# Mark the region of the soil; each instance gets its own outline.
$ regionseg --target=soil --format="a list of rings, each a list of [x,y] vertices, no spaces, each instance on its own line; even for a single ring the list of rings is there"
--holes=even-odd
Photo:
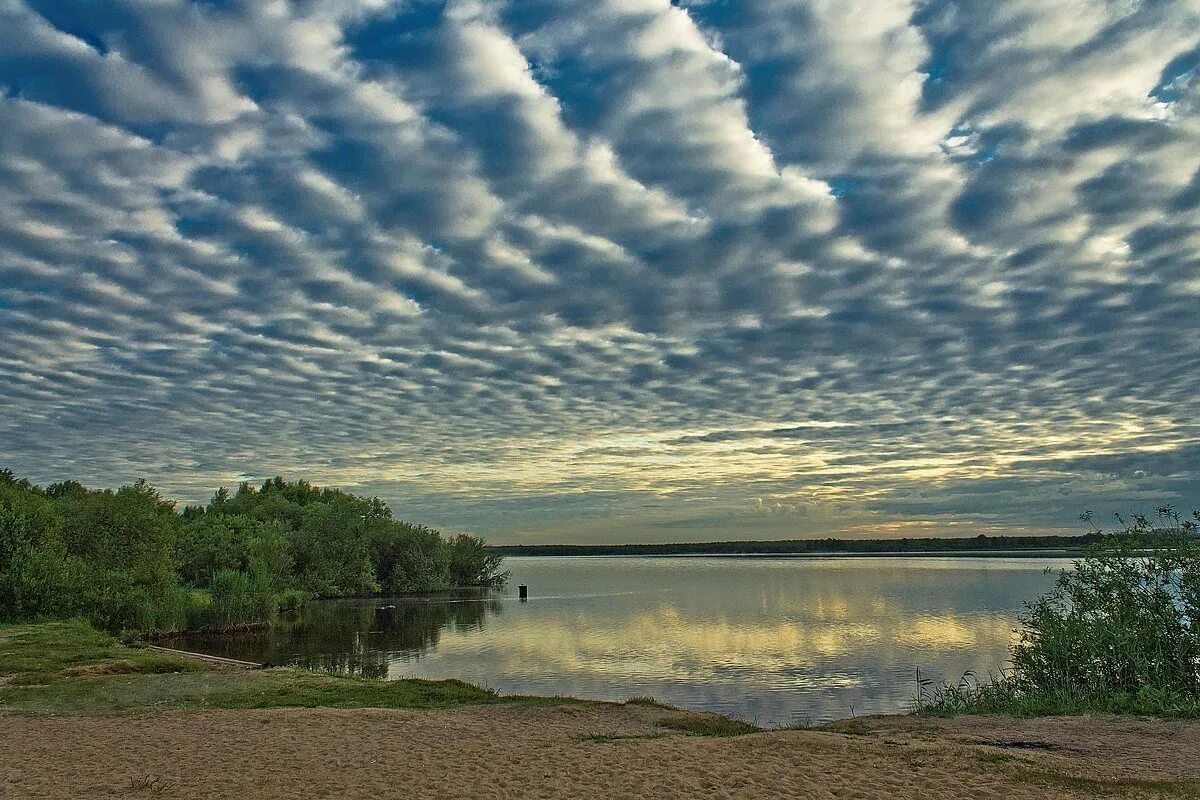
[[[383,798],[755,798],[859,798],[866,800],[960,798],[1005,800],[1114,797],[1200,797],[1200,723],[1093,717],[1035,719],[878,717],[847,721],[821,730],[772,731],[729,738],[693,737],[655,724],[670,712],[656,707],[598,705],[482,706],[440,711],[281,709],[255,711],[168,711],[126,716],[48,716],[0,714],[0,798]]]

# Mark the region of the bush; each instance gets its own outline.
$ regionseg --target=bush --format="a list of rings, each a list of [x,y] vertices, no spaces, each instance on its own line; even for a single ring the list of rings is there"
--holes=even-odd
[[[379,588],[372,565],[371,546],[372,533],[385,517],[364,500],[346,495],[329,501],[305,507],[302,523],[292,538],[298,585],[318,595],[332,596],[370,594]]]
[[[275,596],[275,607],[279,612],[288,614],[297,612],[304,608],[313,596],[308,592],[296,589],[286,589]]]
[[[450,542],[449,579],[454,586],[498,586],[506,582],[509,574],[501,571],[502,557],[487,555],[485,548],[485,542],[480,538],[460,533]]]
[[[1023,714],[1101,711],[1193,716],[1200,713],[1200,546],[1196,521],[1182,519],[1169,507],[1162,507],[1158,526],[1140,515],[1121,532],[1102,536],[1069,571],[1061,572],[1052,591],[1026,605],[1019,640],[1012,649],[1012,670],[994,681],[978,682],[968,675],[958,685],[922,686],[918,699],[919,710],[944,713],[1010,711]]]
[[[1125,695],[1135,696],[1144,691],[1189,694],[1200,692],[1200,631],[1193,623],[1200,620],[1200,541],[1179,526],[1164,532],[1151,531],[1145,518],[1124,532],[1105,539],[1074,565],[1074,571],[1060,574],[1054,590],[1030,604],[1022,619],[1024,629],[1013,653],[1013,672],[1034,691],[1068,686],[1091,696]]]
[[[60,522],[53,512],[51,503],[43,498],[0,484],[0,618],[10,620],[41,617],[70,616],[73,604],[70,597],[70,568],[59,537]]]
[[[259,523],[251,518],[239,515],[208,515],[186,525],[176,544],[175,555],[181,580],[191,586],[207,586],[217,572],[228,570],[240,571],[248,568],[248,539]]]

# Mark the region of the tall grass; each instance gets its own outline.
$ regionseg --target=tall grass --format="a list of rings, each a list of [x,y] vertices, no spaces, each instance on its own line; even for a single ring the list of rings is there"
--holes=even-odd
[[[970,713],[1063,714],[1095,712],[1148,714],[1166,716],[1200,716],[1200,540],[1197,536],[1200,511],[1185,521],[1169,507],[1162,507],[1158,525],[1140,516],[1119,533],[1103,535],[1069,571],[1061,571],[1052,590],[1026,605],[1019,639],[1012,648],[1012,668],[985,681],[970,673],[955,685],[918,680],[917,709],[920,713],[941,714]]]
[[[270,581],[256,574],[230,570],[222,570],[213,575],[207,600],[191,610],[189,622],[192,627],[228,628],[273,619],[278,608],[276,596]]]

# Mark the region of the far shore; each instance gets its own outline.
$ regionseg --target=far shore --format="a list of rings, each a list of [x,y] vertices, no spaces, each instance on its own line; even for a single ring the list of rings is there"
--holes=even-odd
[[[999,556],[1014,557],[1056,555],[1064,557],[1079,553],[1101,539],[1096,533],[1078,535],[994,536],[981,535],[973,537],[911,537],[860,539],[819,538],[780,540],[732,540],[728,541],[601,544],[538,544],[488,545],[484,548],[490,555],[503,557],[536,556],[845,556]]]
[[[704,552],[671,553],[665,552],[611,553],[582,553],[504,552],[505,558],[625,558],[634,557],[657,558],[776,558],[799,559],[836,558],[911,557],[1030,558],[1040,557],[1059,558],[1075,557],[1084,552],[1082,548],[1069,549],[978,550],[938,550],[859,552],[821,551],[796,553],[790,552],[742,552],[738,553]]]

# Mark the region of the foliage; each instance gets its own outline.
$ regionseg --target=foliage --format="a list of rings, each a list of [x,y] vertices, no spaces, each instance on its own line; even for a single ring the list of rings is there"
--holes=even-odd
[[[502,556],[487,553],[484,540],[465,534],[460,534],[452,540],[449,561],[449,579],[451,584],[462,586],[503,584],[507,579],[509,573],[501,572]]]
[[[450,551],[437,532],[424,527],[400,524],[385,527],[376,535],[375,567],[384,589],[389,593],[398,593],[431,591],[451,585],[450,568]]]
[[[271,620],[280,608],[294,610],[311,598],[441,590],[462,585],[495,585],[504,581],[499,557],[487,555],[482,540],[463,535],[447,540],[435,530],[398,521],[383,501],[274,477],[257,487],[245,482],[233,493],[220,488],[206,506],[188,506],[180,512],[144,480],[114,490],[90,490],[73,480],[40,487],[0,469],[0,620],[83,617],[107,630],[167,631],[193,627],[228,627]]]
[[[241,625],[272,619],[277,609],[277,596],[267,576],[262,574],[231,570],[223,570],[213,574],[208,592],[209,601],[201,607],[193,609],[189,622],[191,627],[231,628]]]
[[[276,595],[275,598],[277,609],[281,614],[290,614],[295,613],[303,609],[313,597],[312,593],[297,589],[286,589]]]
[[[70,484],[56,484],[44,492],[6,470],[0,472],[0,619],[87,617],[100,626],[113,629],[148,629],[181,627],[186,621],[188,594],[178,585],[171,550],[179,521],[172,504],[162,499],[154,489],[142,481],[115,491],[87,491]]]
[[[372,566],[372,543],[381,527],[385,526],[390,514],[382,503],[371,503],[345,494],[304,508],[299,528],[294,532],[293,543],[298,584],[321,596],[371,594],[380,588]]]
[[[1200,539],[1197,534],[1200,512],[1193,512],[1193,520],[1183,519],[1170,507],[1161,507],[1157,524],[1140,515],[1118,533],[1103,535],[1069,571],[1060,572],[1053,590],[1026,605],[1019,640],[1012,649],[1012,670],[992,680],[980,681],[970,674],[956,685],[920,685],[918,709],[932,713],[1003,712],[1023,714],[1105,712],[1200,717]]]

